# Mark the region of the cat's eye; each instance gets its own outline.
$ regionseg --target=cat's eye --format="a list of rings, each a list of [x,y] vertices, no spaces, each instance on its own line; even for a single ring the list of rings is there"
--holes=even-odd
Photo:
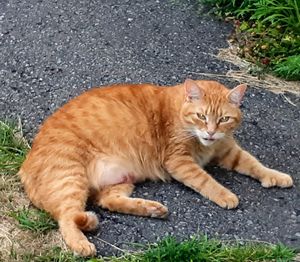
[[[201,120],[206,121],[206,116],[204,114],[198,113],[197,112],[197,117]]]
[[[219,122],[221,123],[228,122],[230,118],[231,117],[225,116],[224,116],[220,118]]]

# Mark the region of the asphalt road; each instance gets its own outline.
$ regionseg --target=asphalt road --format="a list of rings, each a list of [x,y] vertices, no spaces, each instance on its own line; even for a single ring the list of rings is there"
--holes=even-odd
[[[224,73],[235,66],[228,63],[220,61],[215,57],[219,48],[226,47],[226,37],[232,29],[229,25],[203,15],[199,16],[193,1],[131,0],[74,1],[16,0],[0,0],[0,118],[22,118],[27,138],[32,139],[40,123],[58,107],[76,95],[91,87],[120,82],[149,82],[172,85],[182,81],[187,77],[202,79],[197,73]],[[300,182],[299,167],[300,145],[299,131],[300,127],[299,98],[291,94],[285,94],[295,105],[290,104],[283,96],[257,89],[252,86],[248,91],[243,105],[244,123],[237,133],[237,138],[241,144],[268,166],[281,170],[292,175],[296,185],[291,189],[263,189],[258,182],[243,176],[212,167],[207,168],[215,178],[228,187],[240,197],[240,204],[237,210],[224,210],[184,186],[174,182],[166,184],[150,182],[138,185],[134,195],[160,201],[169,207],[170,215],[167,220],[161,220],[114,214],[95,207],[88,207],[98,213],[100,220],[100,230],[88,236],[97,246],[100,255],[111,255],[118,251],[104,243],[100,239],[107,241],[121,248],[132,249],[131,242],[145,243],[155,241],[167,235],[172,235],[183,239],[201,232],[224,239],[262,240],[275,243],[280,242],[300,248]],[[214,78],[231,87],[237,84],[224,78]]]

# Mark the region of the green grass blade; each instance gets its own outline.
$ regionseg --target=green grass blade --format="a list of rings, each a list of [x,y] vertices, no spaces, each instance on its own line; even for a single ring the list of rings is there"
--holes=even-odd
[[[57,224],[49,215],[49,214],[44,211],[36,209],[28,209],[22,208],[24,209],[17,210],[9,213],[10,216],[14,218],[18,221],[19,225],[22,229],[30,230],[39,233],[45,233],[53,229],[57,229],[58,228]]]
[[[21,126],[7,121],[0,121],[0,174],[14,174],[17,172],[25,158],[26,155],[30,147],[23,137],[22,132]]]

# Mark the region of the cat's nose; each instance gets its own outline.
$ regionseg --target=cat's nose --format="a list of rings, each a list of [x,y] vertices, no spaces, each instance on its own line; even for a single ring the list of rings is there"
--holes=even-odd
[[[207,131],[208,135],[211,137],[217,132],[215,131]]]

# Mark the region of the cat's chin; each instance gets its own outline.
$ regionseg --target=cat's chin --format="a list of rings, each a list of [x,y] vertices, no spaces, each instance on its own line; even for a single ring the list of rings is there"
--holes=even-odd
[[[205,146],[209,146],[213,144],[218,140],[216,139],[206,139],[199,137],[200,142]]]

